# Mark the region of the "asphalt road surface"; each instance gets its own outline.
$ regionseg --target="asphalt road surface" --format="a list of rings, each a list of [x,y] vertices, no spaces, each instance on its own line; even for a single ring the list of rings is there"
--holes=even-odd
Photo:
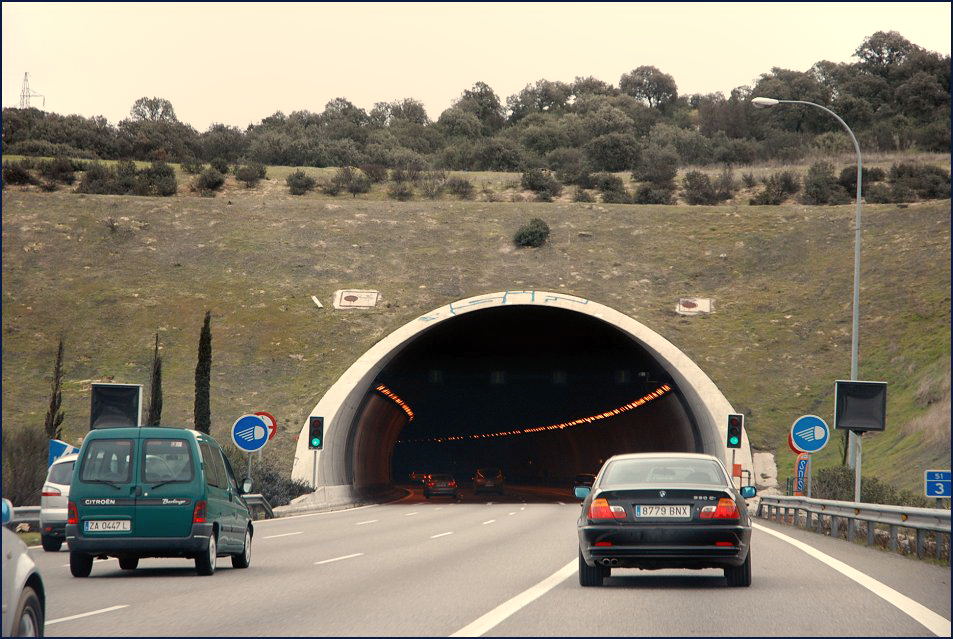
[[[90,579],[71,578],[66,550],[53,554],[33,549],[48,591],[47,636],[233,636],[396,635],[419,636],[765,635],[950,636],[950,569],[759,520],[752,536],[753,582],[751,588],[728,588],[720,570],[688,571],[615,570],[603,588],[581,588],[576,575],[578,503],[567,494],[525,489],[501,497],[466,494],[461,504],[442,499],[425,500],[417,493],[391,504],[257,522],[250,569],[236,571],[224,557],[213,577],[196,576],[192,560],[146,558],[135,571],[121,571],[116,560],[95,561]]]

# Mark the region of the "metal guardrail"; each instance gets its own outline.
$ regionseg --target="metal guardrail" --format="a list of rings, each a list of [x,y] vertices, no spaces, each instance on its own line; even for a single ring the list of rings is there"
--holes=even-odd
[[[263,518],[274,518],[274,513],[272,507],[265,497],[261,494],[244,494],[242,496],[246,503],[253,512],[254,515],[260,512],[266,516]]]
[[[859,522],[865,522],[867,546],[875,543],[877,523],[887,526],[889,548],[895,552],[898,548],[899,528],[915,529],[917,557],[923,558],[927,533],[932,532],[935,540],[934,554],[937,559],[941,558],[941,535],[947,535],[947,548],[949,548],[951,528],[951,512],[947,510],[840,501],[788,496],[762,495],[756,512],[759,517],[786,522],[790,519],[793,525],[799,526],[803,511],[805,528],[819,532],[824,526],[824,517],[830,518],[831,537],[839,537],[842,522],[846,522],[846,539],[852,542],[860,530]],[[949,550],[946,557],[949,562]]]
[[[28,524],[31,531],[39,531],[40,506],[16,506],[14,509],[14,515],[12,519],[7,525],[7,527],[14,530],[21,524]]]

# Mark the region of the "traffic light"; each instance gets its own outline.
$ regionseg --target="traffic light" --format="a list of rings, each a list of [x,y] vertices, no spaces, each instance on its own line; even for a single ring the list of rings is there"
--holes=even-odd
[[[744,416],[741,414],[728,414],[727,437],[727,447],[737,449],[741,447],[742,433],[744,421]]]
[[[323,417],[311,416],[309,422],[308,447],[312,450],[319,450],[323,448],[323,443],[324,439],[323,434]]]

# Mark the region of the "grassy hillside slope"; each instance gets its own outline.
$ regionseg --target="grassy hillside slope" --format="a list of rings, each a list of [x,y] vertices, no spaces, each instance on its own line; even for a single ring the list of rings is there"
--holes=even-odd
[[[197,340],[205,308],[213,311],[212,432],[223,440],[232,421],[245,411],[269,410],[278,418],[281,430],[267,452],[290,471],[294,438],[302,421],[330,384],[363,352],[389,332],[429,310],[453,300],[488,291],[534,288],[565,291],[612,306],[658,331],[693,358],[747,417],[754,445],[777,451],[781,478],[791,473],[785,433],[795,417],[810,412],[832,420],[834,379],[849,377],[853,206],[683,207],[556,203],[410,202],[292,197],[272,179],[261,188],[207,198],[151,198],[8,191],[3,193],[3,426],[12,429],[28,422],[43,425],[57,336],[66,339],[64,403],[67,435],[73,440],[87,430],[90,380],[148,384],[154,332],[159,331],[164,361],[164,423],[187,426],[191,421]],[[861,378],[889,381],[889,431],[865,439],[864,469],[902,487],[918,489],[923,468],[950,466],[950,202],[865,206],[861,311]],[[339,288],[378,288],[384,301],[373,311],[334,311],[330,296]],[[551,242],[539,249],[515,249],[510,239],[518,225],[538,215],[552,226]],[[673,313],[679,296],[713,297],[714,314],[686,319]],[[836,444],[821,456],[821,465],[836,463]],[[316,294],[326,307],[317,309],[310,297]]]

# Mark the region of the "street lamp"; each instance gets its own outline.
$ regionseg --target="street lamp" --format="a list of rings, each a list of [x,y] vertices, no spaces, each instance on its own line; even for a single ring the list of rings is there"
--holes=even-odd
[[[781,104],[803,104],[819,108],[834,117],[849,134],[855,148],[857,159],[854,265],[852,334],[851,347],[851,380],[857,380],[858,370],[859,314],[860,258],[861,253],[862,177],[862,157],[858,141],[849,126],[836,113],[825,107],[808,101],[792,100],[781,100],[763,97],[755,97],[751,101],[755,108],[769,108]],[[860,502],[860,472],[861,452],[860,437],[850,430],[849,437],[848,456],[855,470],[855,479],[854,502]]]

